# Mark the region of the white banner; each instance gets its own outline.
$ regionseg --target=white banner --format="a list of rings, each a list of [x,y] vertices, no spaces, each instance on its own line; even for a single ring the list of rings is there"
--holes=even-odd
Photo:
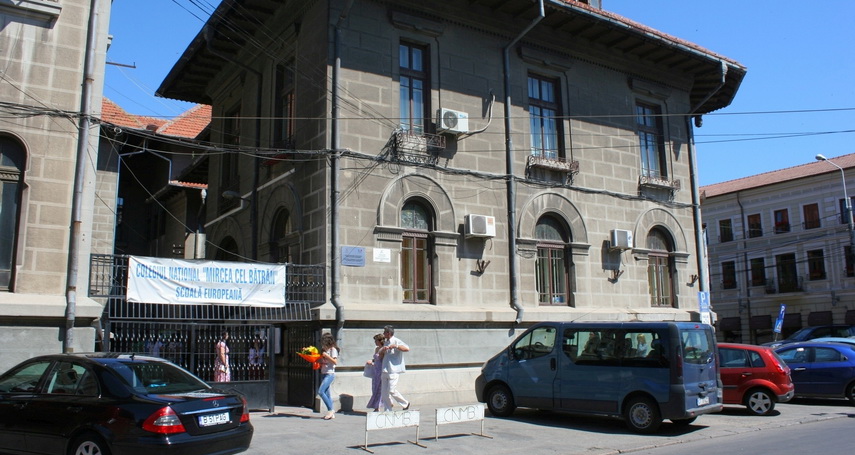
[[[285,302],[286,266],[218,261],[190,261],[173,259],[131,256],[129,260],[127,287],[127,298],[128,302],[179,304],[223,304],[274,307],[283,307]]]

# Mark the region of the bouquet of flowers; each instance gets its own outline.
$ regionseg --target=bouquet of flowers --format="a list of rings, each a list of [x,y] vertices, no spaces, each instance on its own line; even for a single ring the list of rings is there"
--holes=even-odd
[[[296,353],[305,360],[312,363],[312,369],[319,369],[321,364],[317,361],[321,356],[317,348],[313,346],[307,346],[309,347],[304,347]]]

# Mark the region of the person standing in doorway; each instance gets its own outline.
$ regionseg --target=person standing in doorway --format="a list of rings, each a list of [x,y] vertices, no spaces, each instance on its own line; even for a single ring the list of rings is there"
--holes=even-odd
[[[397,385],[400,374],[406,372],[405,363],[403,353],[411,351],[409,346],[401,340],[394,336],[394,326],[388,325],[384,327],[384,336],[386,339],[382,350],[383,354],[381,384],[381,395],[384,411],[391,411],[393,406],[392,400],[394,400],[402,406],[404,410],[409,409],[410,403],[397,389]]]
[[[229,349],[227,342],[229,338],[229,331],[223,331],[221,337],[221,338],[215,346],[214,382],[230,382]]]
[[[321,357],[318,361],[322,363],[320,369],[321,377],[321,384],[319,388],[318,393],[327,409],[327,413],[324,417],[325,420],[330,420],[335,418],[335,412],[330,389],[335,377],[335,368],[339,354],[339,349],[331,333],[324,333],[321,340]]]

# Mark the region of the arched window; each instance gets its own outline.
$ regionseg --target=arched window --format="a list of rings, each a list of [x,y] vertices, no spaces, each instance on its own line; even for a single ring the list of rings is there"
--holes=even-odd
[[[230,236],[223,239],[220,244],[215,255],[215,260],[222,261],[240,261],[240,257],[237,243],[233,237]]]
[[[13,279],[16,245],[18,234],[18,224],[25,155],[22,145],[10,137],[0,136],[0,290],[9,290]]]
[[[274,219],[271,232],[270,245],[271,250],[270,252],[271,262],[282,263],[292,262],[289,239],[289,235],[292,231],[292,226],[290,214],[288,210],[284,208],[278,211]]]
[[[669,234],[658,228],[653,228],[647,236],[648,260],[648,274],[649,290],[651,298],[651,307],[674,307],[676,302],[673,276],[675,272],[672,255],[673,245]]]
[[[406,202],[401,211],[401,227],[406,230],[402,233],[401,269],[401,280],[404,303],[431,303],[431,262],[433,245],[430,233],[433,227],[433,218],[427,205],[419,201],[411,200]]]
[[[568,246],[571,239],[568,227],[558,218],[551,215],[545,215],[538,220],[535,234],[537,239],[536,282],[539,305],[554,305],[573,306],[573,269],[572,258]]]

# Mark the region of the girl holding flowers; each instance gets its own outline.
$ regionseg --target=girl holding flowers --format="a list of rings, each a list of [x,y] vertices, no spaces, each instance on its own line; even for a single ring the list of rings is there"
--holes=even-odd
[[[320,397],[327,409],[327,413],[324,417],[325,420],[330,420],[335,418],[335,412],[330,390],[331,385],[335,378],[335,367],[339,353],[339,349],[331,333],[323,333],[321,340],[321,356],[318,362],[320,362],[321,384],[318,391]]]

